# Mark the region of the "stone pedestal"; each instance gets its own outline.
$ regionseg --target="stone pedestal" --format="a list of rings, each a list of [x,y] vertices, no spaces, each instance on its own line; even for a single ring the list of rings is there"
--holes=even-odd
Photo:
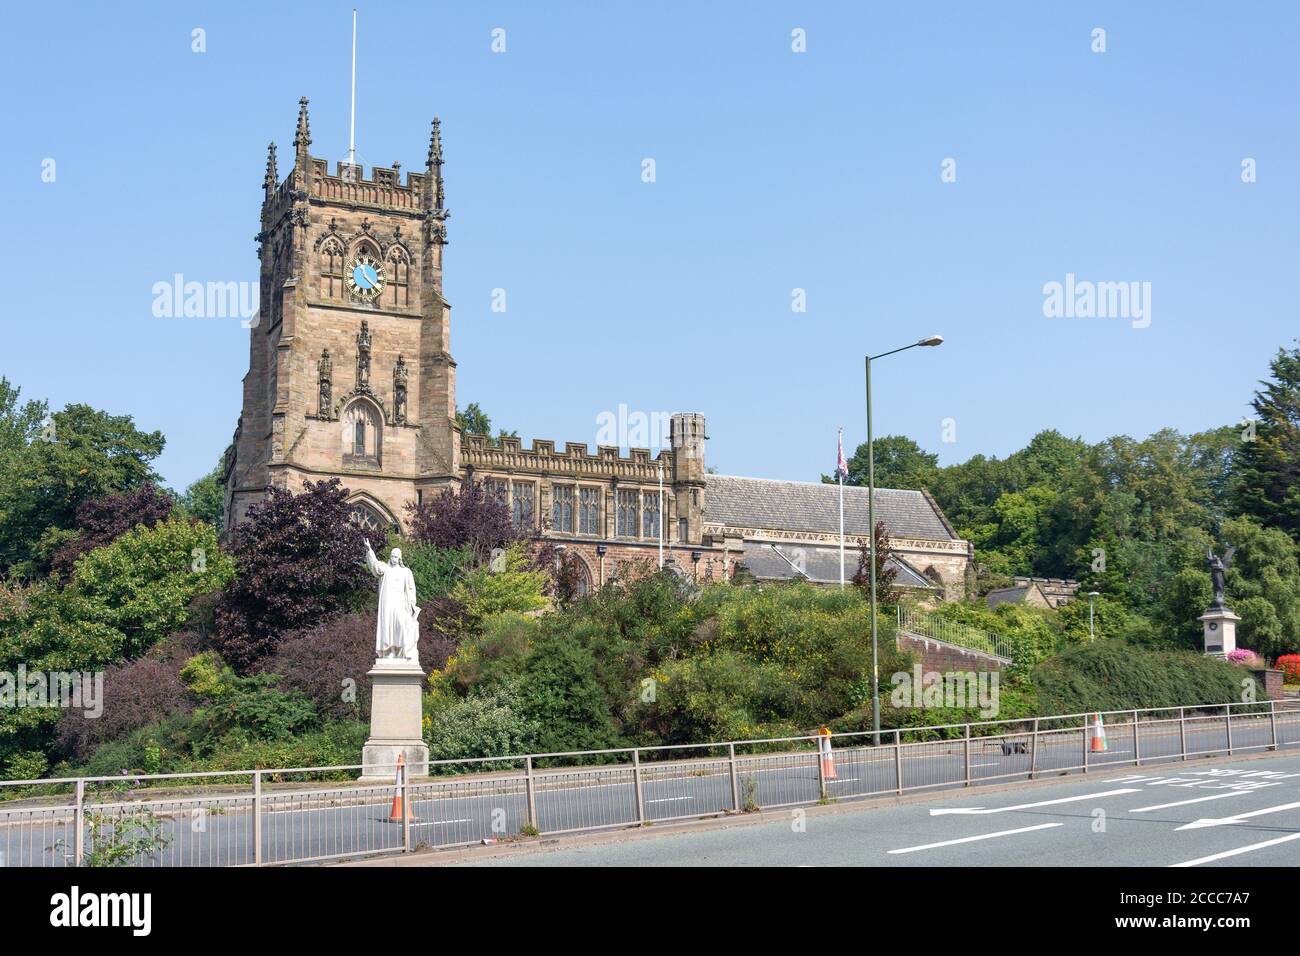
[[[418,664],[404,660],[384,658],[377,660],[368,674],[372,682],[371,723],[370,736],[362,751],[363,774],[360,778],[363,782],[392,782],[395,778],[395,765],[399,754],[403,754],[409,777],[427,776],[428,772],[428,748],[422,738],[422,698],[425,676]]]
[[[1203,623],[1204,651],[1207,655],[1223,658],[1236,649],[1235,626],[1242,619],[1227,608],[1212,608],[1197,619]]]

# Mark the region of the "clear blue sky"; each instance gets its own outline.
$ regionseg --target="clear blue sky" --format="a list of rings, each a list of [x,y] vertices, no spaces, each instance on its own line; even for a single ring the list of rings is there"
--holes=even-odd
[[[950,464],[980,452],[1005,456],[1045,427],[1093,440],[1172,426],[1189,431],[1239,421],[1271,355],[1298,334],[1296,278],[1300,161],[1300,8],[1296,4],[1160,3],[364,3],[360,6],[358,152],[364,163],[422,168],[431,116],[443,118],[450,229],[446,277],[461,405],[473,400],[522,437],[595,442],[596,416],[607,409],[698,410],[709,418],[708,462],[726,473],[809,479],[833,468],[837,425],[851,450],[865,435],[861,357],[938,331],[948,343],[888,359],[876,368],[878,433],[907,433]],[[290,155],[298,96],[311,97],[312,154],[338,161],[347,151],[350,2],[48,5],[0,38],[8,114],[0,159],[6,268],[1,371],[32,397],[89,402],[166,433],[161,473],[178,488],[208,471],[230,439],[239,409],[248,338],[236,319],[154,319],[151,286],[178,273],[202,281],[252,280],[266,143]],[[1152,323],[1044,317],[1042,286],[1066,277],[1152,283]],[[1258,161],[1258,183],[1241,183],[1242,158]],[[207,53],[191,53],[192,28],[206,29]],[[490,52],[492,28],[506,29],[507,52]],[[807,313],[790,311],[794,287],[807,289]],[[1107,30],[1105,54],[1090,52],[1093,27]],[[944,158],[957,160],[957,183],[939,181]],[[791,53],[793,28],[807,30],[807,53]],[[657,183],[640,181],[644,157],[656,159]],[[507,289],[507,313],[490,311],[496,287]],[[43,159],[57,160],[57,182],[41,182]],[[957,442],[941,442],[943,419],[956,419]]]

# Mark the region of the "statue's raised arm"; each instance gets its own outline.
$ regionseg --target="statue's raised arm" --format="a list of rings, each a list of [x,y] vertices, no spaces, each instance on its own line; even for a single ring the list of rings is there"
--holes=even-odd
[[[378,560],[367,538],[365,542],[366,551],[365,558],[366,565],[372,574],[378,577],[382,577],[386,571],[386,566]]]

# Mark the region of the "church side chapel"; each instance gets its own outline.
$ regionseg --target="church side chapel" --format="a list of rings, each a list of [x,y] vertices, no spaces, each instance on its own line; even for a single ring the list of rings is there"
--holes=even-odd
[[[688,411],[671,416],[667,448],[652,457],[651,450],[556,442],[462,434],[456,420],[455,363],[451,353],[451,308],[442,291],[448,217],[440,123],[434,118],[424,169],[402,176],[400,166],[371,168],[312,157],[307,98],[299,103],[291,169],[281,179],[274,142],[268,149],[258,241],[260,272],[259,319],[249,331],[249,366],[243,382],[242,410],[224,465],[226,528],[235,527],[272,486],[295,491],[305,481],[336,477],[350,490],[353,520],[380,538],[389,528],[403,529],[410,505],[476,480],[507,503],[517,528],[564,546],[588,588],[616,579],[625,564],[658,561],[700,581],[732,578],[739,569],[756,581],[802,578],[827,585],[839,583],[838,491],[831,485],[714,475],[705,467],[705,416]],[[934,500],[923,492],[877,489],[875,509],[889,536],[896,585],[926,601],[963,597],[973,549],[955,533]],[[856,568],[858,547],[868,536],[866,488],[844,489],[848,574]]]

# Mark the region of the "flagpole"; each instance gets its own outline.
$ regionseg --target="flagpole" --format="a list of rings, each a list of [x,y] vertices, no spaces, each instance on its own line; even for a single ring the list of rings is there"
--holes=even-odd
[[[659,486],[658,513],[659,518],[658,539],[658,566],[661,571],[664,565],[664,519],[665,503],[663,485],[663,461],[660,457],[658,473]]]
[[[845,550],[844,527],[843,469],[837,461],[837,472],[839,488],[839,539],[840,589],[845,588]],[[839,431],[840,456],[842,459],[842,426]]]
[[[353,9],[352,51],[350,132],[348,162],[349,166],[355,165],[355,94],[356,58],[357,10]]]

